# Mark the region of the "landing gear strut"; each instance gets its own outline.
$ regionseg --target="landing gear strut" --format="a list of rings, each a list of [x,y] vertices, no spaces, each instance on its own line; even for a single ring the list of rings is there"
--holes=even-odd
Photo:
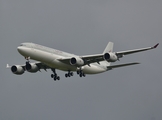
[[[51,78],[55,79],[54,80],[54,81],[59,80],[60,80],[60,78],[56,73],[55,69],[51,69],[53,73],[52,75],[51,73]]]

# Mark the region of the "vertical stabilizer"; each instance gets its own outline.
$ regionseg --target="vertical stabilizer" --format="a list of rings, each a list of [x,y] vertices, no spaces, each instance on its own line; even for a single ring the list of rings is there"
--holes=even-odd
[[[113,47],[114,43],[113,42],[109,42],[106,47],[104,51],[103,50],[103,54],[111,52],[113,52]],[[102,64],[100,65],[106,66],[110,66],[110,62],[104,61],[100,62]]]
[[[113,45],[114,43],[113,42],[109,42],[106,47],[103,53],[103,54],[106,53],[113,52]]]

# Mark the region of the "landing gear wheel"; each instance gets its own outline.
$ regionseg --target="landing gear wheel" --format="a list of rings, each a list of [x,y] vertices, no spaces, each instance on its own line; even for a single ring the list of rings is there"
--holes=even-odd
[[[77,74],[81,77],[85,77],[86,76],[83,72],[82,70],[78,71],[77,70]]]
[[[68,74],[65,74],[66,79],[68,76]]]
[[[51,78],[54,78],[54,74],[51,74]]]
[[[54,81],[59,80],[60,80],[60,77],[56,74],[55,69],[51,69],[53,73],[52,75],[51,73],[51,78],[55,79],[54,80]]]
[[[77,75],[78,74],[81,72],[77,71]]]
[[[73,72],[72,73],[71,71],[70,76],[73,76]]]
[[[82,77],[83,76],[81,72],[80,77]]]
[[[73,76],[73,72],[67,71],[69,72],[65,74],[65,77],[69,77]]]
[[[55,80],[53,81],[60,80],[60,78],[61,77],[57,76],[57,74],[54,74],[53,79]]]
[[[57,80],[60,80],[60,78],[61,77],[57,76]]]

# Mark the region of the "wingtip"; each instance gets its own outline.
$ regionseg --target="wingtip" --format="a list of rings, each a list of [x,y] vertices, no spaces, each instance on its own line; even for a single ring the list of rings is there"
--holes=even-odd
[[[153,48],[158,48],[156,47],[160,44],[158,42]]]
[[[136,62],[132,63],[135,64],[140,64],[142,63]]]

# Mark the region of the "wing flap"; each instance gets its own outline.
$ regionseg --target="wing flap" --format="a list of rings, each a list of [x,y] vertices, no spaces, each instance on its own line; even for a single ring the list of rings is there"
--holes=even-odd
[[[93,54],[95,55],[91,55],[79,56],[79,58],[83,59],[83,60],[85,64],[83,65],[87,65],[92,63],[99,62],[104,60],[103,55],[104,54]],[[62,58],[56,59],[64,63],[69,64],[70,64],[70,61],[72,57],[65,57],[67,58]],[[74,55],[74,57],[75,57],[75,56]]]
[[[104,60],[103,55],[104,54],[97,54],[93,55],[89,55],[83,56],[81,58],[84,60],[85,64],[89,64],[97,62],[97,63]]]
[[[50,69],[51,68],[43,63],[39,62],[38,63],[34,63],[38,66],[39,69],[44,69],[46,72],[46,69]]]

